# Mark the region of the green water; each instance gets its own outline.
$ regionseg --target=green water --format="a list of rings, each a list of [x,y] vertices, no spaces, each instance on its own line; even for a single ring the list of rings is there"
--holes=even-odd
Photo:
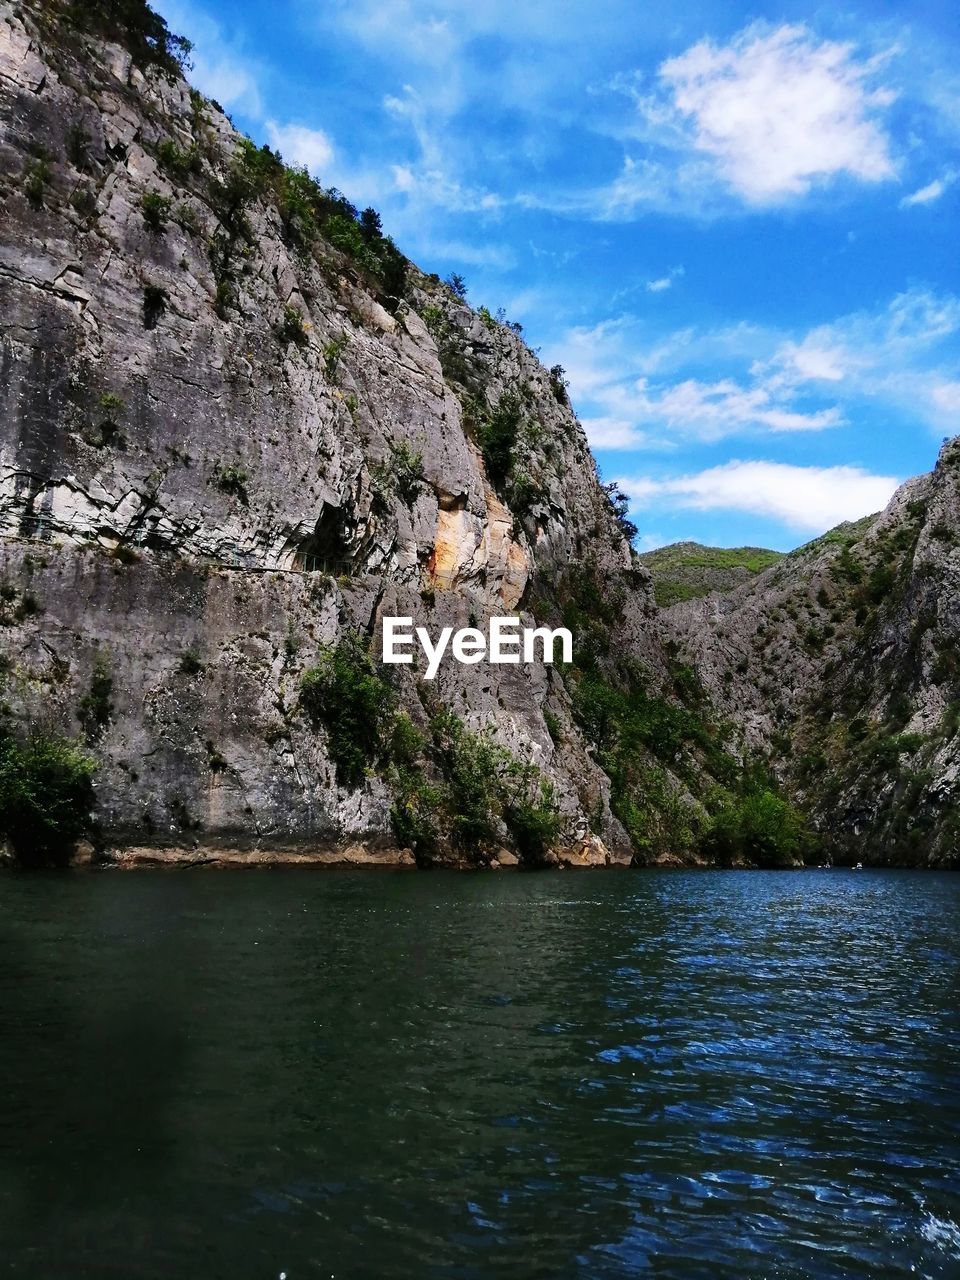
[[[410,874],[290,871],[4,875],[0,887],[0,1275],[60,1278],[164,1277],[239,1280],[320,1277],[960,1277],[959,877],[898,872]]]

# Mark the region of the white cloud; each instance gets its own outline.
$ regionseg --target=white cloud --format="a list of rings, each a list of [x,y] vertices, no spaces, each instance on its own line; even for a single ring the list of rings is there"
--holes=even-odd
[[[930,203],[940,198],[946,189],[945,184],[942,180],[937,179],[900,200],[900,207],[905,208]]]
[[[323,180],[333,164],[334,150],[329,138],[323,131],[292,123],[281,125],[269,118],[264,124],[271,147],[280,152],[288,164],[305,167],[316,178]]]
[[[708,218],[730,210],[731,198],[757,209],[785,203],[839,178],[875,183],[896,178],[896,164],[885,114],[897,93],[876,81],[891,53],[860,57],[852,44],[820,39],[807,26],[753,24],[722,45],[706,39],[660,64],[655,85],[646,85],[641,74],[615,76],[606,87],[629,99],[634,110],[625,120],[622,112],[606,131],[625,145],[622,172],[605,186],[552,202],[555,210],[608,220],[630,220],[645,208]]]
[[[816,431],[841,425],[844,421],[839,409],[834,405],[811,412],[792,409],[775,399],[774,389],[760,382],[745,387],[731,378],[710,382],[688,379],[659,391],[649,391],[646,378],[635,383],[635,405],[647,419],[661,422],[679,433],[708,441],[754,429],[766,430],[774,433]]]
[[[951,170],[905,197],[900,202],[900,208],[906,208],[933,203],[939,199],[956,179],[957,174]]]
[[[392,165],[391,170],[395,186],[398,191],[405,192],[409,192],[413,190],[416,184],[415,176],[409,166],[396,165]]]
[[[949,295],[938,295],[927,289],[915,288],[894,297],[886,307],[876,312],[858,312],[812,330],[799,342],[783,342],[767,362],[756,362],[752,370],[756,378],[781,397],[816,392],[826,383],[832,396],[880,400],[938,429],[951,424],[943,419],[947,407],[935,389],[957,375],[957,353],[949,347],[942,351],[943,345],[960,333],[960,299]]]
[[[777,357],[782,363],[790,368],[800,380],[837,382],[843,379],[845,370],[849,365],[851,357],[840,347],[833,348],[823,345],[817,345],[816,341],[808,336],[801,344],[787,343],[780,350]]]
[[[618,483],[639,509],[657,505],[704,511],[733,511],[782,520],[794,529],[819,533],[844,521],[857,519],[884,508],[899,483],[896,477],[872,474],[856,466],[804,467],[766,461],[734,461],[693,474],[659,479],[644,477],[619,479]]]
[[[592,449],[623,450],[631,450],[639,448],[649,443],[633,421],[623,418],[606,416],[582,419],[582,424]]]
[[[778,347],[777,335],[738,325],[709,334],[684,329],[656,344],[648,342],[642,326],[622,318],[589,328],[572,329],[549,353],[548,360],[565,366],[575,404],[584,408],[584,426],[593,447],[602,449],[673,448],[684,440],[717,441],[730,436],[821,431],[843,425],[846,418],[836,403],[810,405],[797,397],[805,393],[798,373],[785,373],[786,358],[773,360],[769,353]],[[676,377],[687,365],[729,365],[733,360],[747,368],[738,376]],[[795,345],[796,359],[807,371],[816,357]]]
[[[960,380],[935,384],[931,390],[931,397],[935,405],[940,409],[949,414],[960,414]]]
[[[163,6],[164,16],[172,30],[186,34],[195,45],[191,58],[193,66],[189,79],[199,90],[228,110],[239,110],[254,119],[260,118],[263,108],[259,85],[265,78],[263,68],[236,43],[231,33],[187,0],[169,0]]]
[[[421,232],[416,238],[419,253],[431,259],[448,259],[463,265],[502,271],[508,271],[516,265],[516,260],[512,250],[498,243],[487,243],[477,240],[440,239],[436,240],[431,239],[428,233]]]
[[[655,294],[667,291],[672,287],[674,280],[684,275],[684,270],[683,266],[678,266],[673,268],[664,276],[648,281],[646,285],[647,291]]]
[[[715,441],[729,437],[821,431],[859,420],[864,402],[877,401],[900,414],[912,425],[921,424],[940,431],[957,429],[954,387],[960,386],[960,298],[917,287],[896,296],[879,311],[851,313],[796,337],[750,325],[733,325],[712,331],[687,328],[651,342],[648,323],[639,318],[620,317],[589,328],[573,328],[549,352],[548,361],[561,363],[568,372],[574,404],[581,409],[592,443],[603,449],[674,448],[686,440]]]
[[[671,97],[674,110],[690,123],[692,147],[712,158],[724,180],[750,204],[769,204],[806,193],[813,183],[842,174],[870,183],[895,177],[888,137],[879,117],[895,96],[889,89],[868,87],[877,70],[877,61],[856,61],[852,45],[817,39],[805,26],[785,25],[766,34],[758,26],[748,28],[723,47],[706,40],[662,64],[658,76]]]

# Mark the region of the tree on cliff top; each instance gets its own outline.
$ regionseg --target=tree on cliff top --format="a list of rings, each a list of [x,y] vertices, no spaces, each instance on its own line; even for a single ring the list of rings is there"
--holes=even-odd
[[[188,66],[192,45],[189,40],[170,31],[165,20],[143,0],[66,0],[43,0],[40,7],[46,13],[89,33],[120,44],[129,51],[135,62],[144,65],[153,63],[171,72],[183,72]]]

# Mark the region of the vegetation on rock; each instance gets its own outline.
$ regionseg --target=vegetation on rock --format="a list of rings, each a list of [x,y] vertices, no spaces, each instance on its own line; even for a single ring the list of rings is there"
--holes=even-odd
[[[93,759],[71,742],[38,734],[20,742],[5,731],[0,734],[0,837],[8,841],[17,860],[24,866],[56,865],[66,862],[76,841],[89,829],[94,801],[92,782],[95,766]]]
[[[724,592],[732,590],[778,562],[783,553],[754,547],[720,548],[692,542],[680,542],[640,554],[639,559],[649,570],[653,578],[656,602],[662,607],[703,596],[715,591]]]
[[[538,862],[559,834],[560,820],[553,789],[534,764],[517,760],[488,734],[471,732],[449,708],[434,708],[425,733],[416,727],[406,712],[398,709],[397,691],[378,674],[361,640],[352,636],[322,650],[317,664],[302,676],[299,699],[311,722],[326,729],[330,753],[341,784],[356,789],[370,773],[384,777],[395,797],[390,817],[396,839],[428,862],[448,842],[466,859],[487,860],[506,837],[525,861]]]

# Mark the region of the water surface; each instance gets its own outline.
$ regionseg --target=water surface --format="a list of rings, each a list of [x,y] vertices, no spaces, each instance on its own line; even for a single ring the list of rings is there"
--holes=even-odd
[[[389,874],[300,870],[14,875],[0,877],[0,1274],[74,1280],[153,1277],[241,1280],[320,1277],[743,1277],[960,1276],[959,876],[893,872],[717,873]]]

